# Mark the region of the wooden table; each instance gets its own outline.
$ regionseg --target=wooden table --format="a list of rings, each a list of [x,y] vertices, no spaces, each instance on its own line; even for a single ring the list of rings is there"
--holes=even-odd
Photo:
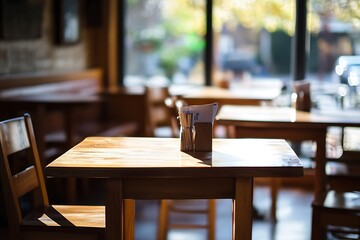
[[[233,199],[233,239],[251,239],[252,231],[252,213],[253,177],[299,177],[303,175],[303,167],[299,159],[287,143],[283,140],[249,139],[213,139],[213,152],[181,152],[179,138],[143,138],[121,137],[117,138],[101,137],[89,137],[49,164],[46,168],[46,176],[53,177],[106,178],[106,240],[134,239],[134,209],[133,199],[219,199],[226,198]],[[121,218],[124,213],[125,219]]]
[[[203,104],[214,102],[218,102],[220,106],[225,104],[242,105],[261,105],[264,103],[270,103],[280,96],[281,92],[281,88],[267,88],[245,87],[239,87],[227,89],[216,87],[205,86],[201,87],[195,88],[181,95],[181,97],[187,102],[192,105]]]
[[[216,119],[218,124],[235,127],[235,137],[246,138],[278,138],[296,141],[313,140],[317,143],[315,158],[316,165],[314,186],[315,190],[314,197],[316,201],[325,190],[325,176],[323,175],[325,167],[326,147],[326,136],[328,127],[336,126],[343,127],[360,127],[360,111],[346,111],[326,109],[322,111],[313,109],[311,112],[296,111],[294,108],[280,107],[239,106],[225,105],[220,109]]]

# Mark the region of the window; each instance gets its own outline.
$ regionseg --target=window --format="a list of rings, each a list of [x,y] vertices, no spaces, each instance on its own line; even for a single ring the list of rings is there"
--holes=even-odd
[[[295,0],[181,0],[174,1],[160,0],[127,0],[125,14],[125,21],[126,37],[124,53],[125,70],[124,85],[141,85],[153,80],[166,82],[174,84],[205,84],[206,61],[213,61],[211,78],[214,85],[218,79],[229,78],[233,81],[250,78],[275,78],[287,83],[292,79],[291,70],[293,38],[297,36],[295,30],[296,4],[305,5],[305,1]],[[308,10],[307,14],[308,40],[310,52],[307,58],[307,78],[311,80],[327,80],[332,75],[336,58],[341,55],[359,54],[359,2],[355,0],[308,0],[307,5]],[[208,58],[205,38],[207,18],[212,20],[212,59]],[[323,55],[326,50],[325,38],[329,36],[336,39],[331,48],[331,57],[327,58]],[[331,34],[327,35],[323,30],[328,20]],[[207,16],[208,4],[212,4],[212,17]],[[300,62],[295,68],[302,64]]]
[[[326,88],[318,88],[319,98],[314,100],[329,104],[346,104],[341,107],[359,106],[359,101],[358,97],[360,78],[360,4],[358,0],[335,1],[323,0],[310,0],[308,11],[308,27],[310,48],[308,62],[307,74],[311,81],[320,84],[326,84]],[[345,102],[339,102],[338,99],[342,94],[345,98]],[[321,93],[326,91],[327,96]]]
[[[277,79],[287,83],[290,77],[290,58],[292,39],[295,27],[295,2],[292,0],[288,1],[276,0],[255,1],[245,0],[238,1],[238,0],[227,1],[221,0],[214,0],[214,14],[215,56],[215,66],[216,72],[214,81],[220,80],[231,80],[230,84],[251,79],[266,78]]]
[[[163,0],[128,0],[127,5],[125,22],[126,28],[125,61],[126,65],[124,85],[142,85],[149,81],[162,81],[177,84],[205,84],[205,59],[212,62],[211,76],[213,83],[225,77],[229,78],[233,81],[249,78],[275,78],[285,81],[289,81],[290,71],[290,63],[291,41],[294,31],[294,1],[278,0],[255,1],[243,0],[215,0],[211,1],[195,0],[168,1]],[[206,19],[211,19],[206,14],[206,4],[212,4],[212,17],[213,37],[212,59],[205,58],[205,49]]]
[[[204,37],[205,31],[205,0],[183,1],[153,0],[127,0],[126,20],[125,21],[126,27],[125,60],[126,64],[125,75],[125,85],[129,86],[145,84],[150,81],[157,81],[178,84],[204,84],[204,61],[203,59],[205,43]]]
[[[346,55],[360,55],[360,24],[359,13],[355,13],[360,11],[360,3],[356,0],[340,1],[332,2],[332,4],[325,0],[310,0],[309,17],[309,27],[308,27],[310,38],[310,48],[309,69],[308,67],[309,74],[313,74],[313,78],[320,80],[331,80],[331,74],[333,73],[336,60],[339,56]]]

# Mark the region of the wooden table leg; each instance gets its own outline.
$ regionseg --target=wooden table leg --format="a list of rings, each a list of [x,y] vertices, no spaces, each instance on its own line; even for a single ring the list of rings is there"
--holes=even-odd
[[[209,199],[208,202],[209,215],[208,218],[208,224],[209,228],[208,233],[208,239],[211,240],[215,240],[216,235],[215,237],[216,213],[216,199]]]
[[[322,130],[324,131],[318,133],[316,141],[316,146],[315,161],[316,165],[315,169],[314,186],[314,197],[315,201],[318,201],[321,197],[322,195],[325,191],[325,182],[326,180],[324,174],[325,170],[326,150],[326,136],[327,130]]]
[[[74,130],[74,123],[73,114],[74,112],[70,106],[69,110],[67,107],[63,113],[64,126],[66,141],[65,139],[66,145],[66,149],[69,149],[75,145],[75,144],[73,139],[75,135]],[[78,182],[79,180],[75,178],[68,178],[67,181],[67,198],[68,202],[72,203],[76,203],[77,199],[77,188]],[[88,181],[88,179],[82,179],[82,181]]]
[[[108,179],[106,185],[106,240],[120,240],[124,239],[123,235],[124,231],[123,216],[123,194],[122,183],[121,179]]]
[[[253,179],[250,177],[246,178],[236,178],[235,187],[235,198],[233,201],[233,235],[232,239],[237,240],[251,240],[252,236],[252,216],[253,194]]]
[[[277,220],[276,212],[277,208],[277,199],[278,195],[279,187],[281,183],[281,179],[279,178],[272,178],[270,179],[271,185],[271,200],[272,198],[271,206],[271,210],[270,217],[273,222],[276,222]]]
[[[168,200],[164,199],[165,200],[160,200],[160,211],[158,224],[158,228],[157,239],[160,240],[166,240],[167,232],[167,221],[168,221],[167,217],[168,215],[169,201],[171,201],[172,200]]]

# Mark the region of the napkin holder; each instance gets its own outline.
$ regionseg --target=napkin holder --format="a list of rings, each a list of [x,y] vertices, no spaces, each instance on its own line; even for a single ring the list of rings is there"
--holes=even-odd
[[[211,122],[198,122],[194,124],[195,128],[195,136],[194,141],[195,151],[212,151],[212,145],[213,131],[213,127]]]
[[[193,117],[193,113],[183,113],[180,118],[180,150],[183,151],[193,151],[194,149],[194,132]]]

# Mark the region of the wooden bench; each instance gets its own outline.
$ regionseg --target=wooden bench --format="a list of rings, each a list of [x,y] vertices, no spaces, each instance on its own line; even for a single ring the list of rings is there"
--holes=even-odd
[[[103,87],[103,73],[100,68],[86,70],[73,72],[43,72],[23,74],[13,74],[0,76],[0,98],[12,97],[35,94],[48,93],[62,93],[69,92],[81,94],[94,94],[100,91]]]

